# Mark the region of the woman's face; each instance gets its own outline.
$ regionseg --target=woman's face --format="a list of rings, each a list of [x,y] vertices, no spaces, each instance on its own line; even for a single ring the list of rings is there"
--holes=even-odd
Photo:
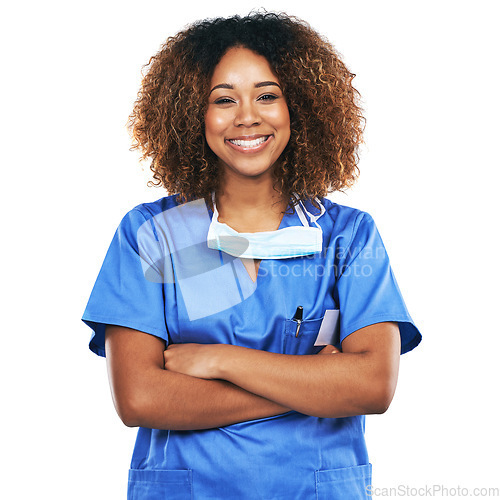
[[[258,177],[271,174],[273,166],[285,148],[290,138],[290,119],[287,105],[277,78],[265,57],[259,55],[248,49],[239,47],[229,49],[216,67],[211,82],[211,89],[205,121],[205,134],[208,145],[221,161],[222,166],[225,170],[242,177]]]

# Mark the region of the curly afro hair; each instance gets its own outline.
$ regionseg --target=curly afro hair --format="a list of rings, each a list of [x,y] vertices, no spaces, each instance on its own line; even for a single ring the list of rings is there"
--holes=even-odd
[[[204,118],[207,109],[211,77],[216,66],[228,49],[235,47],[247,48],[266,58],[279,79],[290,113],[291,138],[273,170],[275,189],[285,197],[297,192],[301,199],[312,199],[352,186],[358,175],[358,149],[362,141],[364,120],[359,103],[359,94],[351,83],[355,75],[349,71],[334,48],[305,22],[282,13],[257,12],[241,17],[208,19],[197,22],[167,40],[147,64],[140,91],[128,123],[133,137],[133,149],[141,149],[143,159],[150,158],[155,186],[161,185],[170,193],[177,193],[182,202],[203,197],[210,203],[210,193],[218,189],[220,178],[218,159],[208,146],[204,135]]]

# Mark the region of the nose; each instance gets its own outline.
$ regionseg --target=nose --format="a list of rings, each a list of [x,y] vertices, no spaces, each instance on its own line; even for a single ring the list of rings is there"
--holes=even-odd
[[[235,115],[234,124],[236,126],[252,127],[261,123],[261,118],[257,108],[256,104],[250,101],[244,101],[240,102]]]

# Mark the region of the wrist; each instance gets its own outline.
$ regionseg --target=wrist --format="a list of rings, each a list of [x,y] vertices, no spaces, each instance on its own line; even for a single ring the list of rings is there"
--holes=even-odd
[[[212,370],[213,370],[213,377],[211,378],[217,379],[228,380],[230,362],[235,356],[239,346],[237,346],[226,344],[217,344],[216,347]]]

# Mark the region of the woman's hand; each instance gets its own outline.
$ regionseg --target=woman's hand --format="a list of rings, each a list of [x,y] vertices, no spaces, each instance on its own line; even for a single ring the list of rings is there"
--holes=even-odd
[[[320,354],[332,354],[341,353],[341,351],[334,346],[332,345],[326,345],[322,350],[317,353]]]
[[[220,357],[223,349],[236,347],[223,344],[204,344],[189,343],[185,344],[170,344],[164,352],[164,366],[166,370],[172,371],[199,378],[208,379],[213,379],[218,378],[218,366]]]

